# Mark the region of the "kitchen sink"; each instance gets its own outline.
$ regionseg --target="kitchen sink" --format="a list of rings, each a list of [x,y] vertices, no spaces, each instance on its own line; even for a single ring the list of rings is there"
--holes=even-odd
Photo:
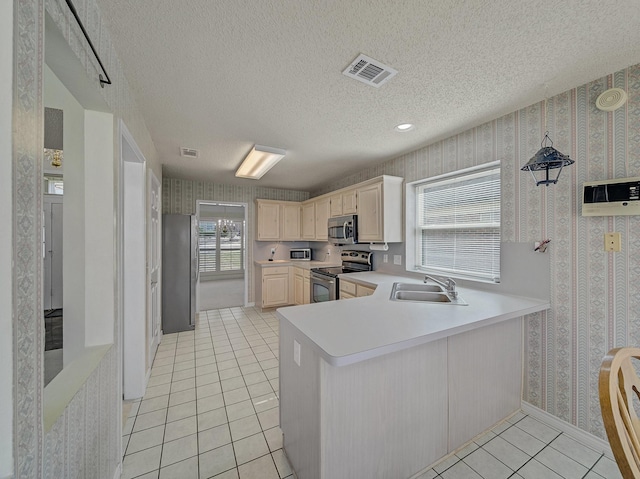
[[[390,298],[392,301],[406,301],[458,305],[469,305],[465,301],[458,296],[454,296],[436,285],[432,285],[415,283],[394,283]]]
[[[427,284],[421,283],[394,283],[393,291],[422,292],[431,292],[440,293],[444,292],[443,288],[438,285]]]

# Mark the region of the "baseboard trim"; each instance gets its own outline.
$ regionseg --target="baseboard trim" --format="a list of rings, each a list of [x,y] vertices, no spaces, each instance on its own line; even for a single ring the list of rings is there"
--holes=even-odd
[[[561,431],[586,446],[603,453],[610,459],[615,461],[609,443],[541,409],[525,401],[521,401],[521,408],[523,412],[536,418]]]

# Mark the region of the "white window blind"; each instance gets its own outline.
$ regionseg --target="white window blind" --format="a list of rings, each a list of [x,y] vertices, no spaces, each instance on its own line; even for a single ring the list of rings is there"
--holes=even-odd
[[[417,269],[425,270],[438,274],[459,276],[500,282],[500,168],[495,166],[480,171],[476,170],[451,177],[422,183],[416,185],[416,249]]]
[[[206,220],[200,219],[199,224],[199,269],[200,273],[217,272],[217,237],[216,233],[217,229],[217,220]]]
[[[199,223],[199,267],[200,273],[235,273],[243,271],[244,244],[244,222],[240,220],[216,219],[201,219]]]

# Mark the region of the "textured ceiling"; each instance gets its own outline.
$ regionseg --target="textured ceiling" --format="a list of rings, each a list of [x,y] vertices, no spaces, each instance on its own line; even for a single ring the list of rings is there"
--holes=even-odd
[[[640,62],[640,0],[539,0],[535,1],[505,0],[474,1],[376,0],[97,0],[162,162],[165,175],[227,183],[311,190],[336,178],[415,149],[625,67]],[[287,156],[259,181],[235,178],[234,173],[254,143],[287,149]],[[397,76],[378,89],[348,78],[341,73],[360,52],[400,71]],[[200,149],[200,159],[188,159],[179,157],[180,146]],[[395,133],[394,126],[403,122],[413,122],[417,127],[408,133]]]

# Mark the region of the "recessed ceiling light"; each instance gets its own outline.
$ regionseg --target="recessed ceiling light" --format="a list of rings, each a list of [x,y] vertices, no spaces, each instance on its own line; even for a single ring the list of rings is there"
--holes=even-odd
[[[410,123],[402,123],[404,124],[400,124],[395,127],[395,130],[399,132],[406,132],[411,130],[414,129],[414,125]]]

